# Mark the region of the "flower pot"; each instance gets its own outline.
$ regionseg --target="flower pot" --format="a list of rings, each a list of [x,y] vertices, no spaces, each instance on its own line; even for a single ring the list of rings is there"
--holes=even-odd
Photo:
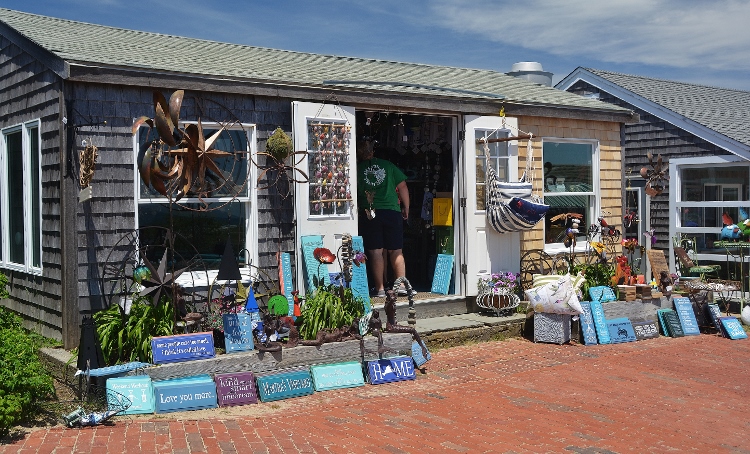
[[[520,300],[517,295],[514,294],[509,291],[503,291],[507,289],[497,289],[502,291],[484,293],[478,295],[476,302],[480,308],[487,309],[494,311],[496,315],[500,315],[502,313],[511,313],[518,307]]]

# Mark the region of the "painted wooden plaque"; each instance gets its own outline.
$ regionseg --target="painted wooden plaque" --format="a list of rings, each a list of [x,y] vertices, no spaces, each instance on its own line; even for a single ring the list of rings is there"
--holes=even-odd
[[[217,393],[218,405],[222,407],[257,403],[258,399],[255,387],[255,379],[253,373],[249,372],[239,372],[235,373],[216,374],[214,378]]]
[[[357,361],[350,362],[311,366],[310,370],[312,377],[315,390],[319,391],[362,386],[365,384],[362,370],[362,365]]]
[[[155,407],[156,413],[204,409],[217,407],[216,385],[208,374],[157,381],[153,382],[155,401]]]
[[[659,331],[657,325],[655,321],[642,321],[640,322],[632,322],[633,329],[637,340],[642,340],[654,338],[659,338]]]
[[[609,333],[610,339],[612,343],[617,343],[632,342],[637,340],[633,327],[629,319],[625,318],[618,318],[607,320],[607,326]]]
[[[364,303],[365,313],[369,312],[371,308],[371,304],[369,292],[369,285],[367,275],[367,271],[366,262],[359,265],[353,265],[352,280],[350,286],[352,290],[353,296],[362,298]],[[361,236],[352,236],[352,244],[354,252],[364,252],[363,240]]]
[[[224,314],[223,317],[224,332],[226,352],[228,353],[253,350],[254,348],[252,329],[252,325],[250,315],[246,314]]]
[[[422,351],[422,347],[417,341],[413,341],[412,346],[412,358],[414,362],[418,368],[422,367],[427,361],[431,360],[431,354],[428,349],[425,357]],[[427,347],[425,344],[425,350]]]
[[[583,312],[579,317],[580,323],[580,327],[584,345],[594,345],[598,343],[590,304],[587,302],[580,302]]]
[[[671,310],[669,309],[660,309],[658,310],[657,311],[657,316],[661,330],[662,334],[665,336],[670,336],[666,323],[664,319],[664,314],[665,312]]]
[[[433,281],[431,289],[431,293],[444,294],[448,294],[453,274],[454,256],[449,254],[438,254],[436,262]]]
[[[737,318],[733,317],[721,317],[720,319],[724,332],[725,336],[733,340],[744,339],[748,337],[742,326],[740,322]]]
[[[600,344],[609,344],[611,341],[604,314],[602,303],[598,301],[592,301],[590,304],[591,311],[598,340]]]
[[[289,304],[288,316],[293,316],[294,310],[294,302],[292,292],[294,289],[293,285],[291,267],[292,269],[290,254],[282,251],[279,258],[279,269],[280,287]]]
[[[686,336],[691,335],[699,335],[700,332],[691,301],[686,297],[678,297],[673,299],[673,303],[679,319],[683,331]]]
[[[128,372],[151,366],[153,364],[141,362],[131,362],[127,363],[93,369],[92,368],[89,372],[90,377],[115,377],[124,375]]]
[[[198,359],[211,358],[215,356],[213,340],[213,333],[209,332],[158,337],[152,338],[151,342],[154,364],[160,364],[174,362],[186,361]]]
[[[685,335],[681,324],[678,316],[676,312],[672,310],[667,310],[663,312],[663,318],[670,336],[673,337],[682,337]]]
[[[717,304],[711,303],[706,305],[707,316],[709,320],[711,320],[716,328],[723,337],[724,335],[720,320],[721,316],[721,311]]]
[[[433,218],[432,216],[433,225],[438,226],[453,226],[453,213],[452,198],[435,198],[432,200],[433,208]]]
[[[326,285],[330,284],[329,274],[327,265],[318,261],[314,256],[314,251],[316,248],[323,247],[323,243],[322,236],[318,235],[307,235],[300,238],[302,252],[303,256],[304,270],[307,277],[307,290],[310,291],[315,288],[314,279],[315,276]]]
[[[155,409],[154,394],[152,380],[148,375],[141,375],[137,376],[108,378],[106,384],[106,389],[113,391],[119,394],[107,394],[108,405],[114,404],[123,405],[122,396],[130,401],[129,406],[122,414],[141,414],[154,413]],[[117,399],[116,403],[113,399]]]
[[[311,375],[307,368],[301,368],[264,375],[256,375],[256,381],[258,392],[258,396],[262,402],[267,402],[312,394],[314,391],[314,387]]]
[[[667,275],[669,275],[669,267],[666,261],[666,258],[663,250],[655,249],[647,249],[647,255],[652,273],[652,274],[658,281],[661,271],[666,271]]]
[[[399,381],[410,380],[414,380],[416,375],[412,358],[405,356],[372,361],[367,361],[367,367],[370,384],[380,384]]]

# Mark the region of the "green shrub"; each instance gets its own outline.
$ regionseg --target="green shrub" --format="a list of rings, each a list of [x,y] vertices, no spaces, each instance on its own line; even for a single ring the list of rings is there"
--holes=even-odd
[[[7,290],[8,283],[8,279],[6,275],[1,272],[0,273],[0,299],[9,298],[9,294]]]
[[[158,304],[153,306],[147,299],[134,299],[129,315],[122,313],[119,305],[114,305],[93,315],[97,328],[97,332],[105,362],[110,365],[122,362],[138,361],[145,362],[152,362],[151,338],[157,336],[164,336],[173,334],[174,326],[174,312],[172,303],[165,298]]]
[[[6,435],[11,427],[20,422],[27,416],[32,414],[37,405],[54,394],[54,389],[52,379],[43,367],[36,353],[36,347],[34,343],[21,328],[5,327],[6,322],[13,319],[7,315],[8,310],[2,310],[0,320],[0,340],[0,361],[2,365],[0,369],[0,436]]]
[[[0,329],[10,329],[21,330],[23,329],[22,320],[17,314],[10,310],[4,307],[0,306]]]
[[[343,289],[334,285],[319,286],[311,296],[307,297],[302,308],[301,321],[298,326],[301,339],[314,339],[320,329],[332,329],[350,325],[356,319],[364,316],[364,306],[362,298],[354,297],[351,288]]]

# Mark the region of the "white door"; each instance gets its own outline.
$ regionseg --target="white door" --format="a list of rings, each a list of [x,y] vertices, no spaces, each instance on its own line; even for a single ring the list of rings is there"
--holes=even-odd
[[[296,244],[298,249],[296,253],[297,288],[304,289],[302,254],[299,249],[302,236],[319,235],[323,237],[323,246],[336,254],[341,244],[342,235],[346,233],[357,235],[356,187],[355,112],[353,107],[318,103],[292,102],[294,151],[307,151],[307,155],[296,165],[309,176],[309,183],[295,183]],[[339,266],[337,262],[329,266],[329,272],[340,271]]]
[[[461,210],[465,226],[461,259],[466,270],[464,287],[466,296],[473,296],[477,294],[477,281],[480,276],[495,272],[506,271],[518,272],[520,267],[520,232],[499,234],[487,223],[484,209],[485,169],[487,164],[483,146],[477,139],[486,139],[501,138],[517,135],[517,119],[508,117],[504,119],[500,117],[478,116],[465,116],[465,135],[463,155],[460,160],[462,167],[460,174],[463,178]],[[490,153],[489,165],[493,165],[499,177],[506,181],[518,181],[518,141],[489,143]]]

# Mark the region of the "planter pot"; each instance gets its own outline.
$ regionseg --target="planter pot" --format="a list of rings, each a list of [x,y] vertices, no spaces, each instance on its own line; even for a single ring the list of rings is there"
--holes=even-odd
[[[510,315],[514,313],[520,302],[520,299],[515,294],[501,290],[501,292],[497,293],[492,292],[488,293],[479,294],[476,301],[478,306],[481,308],[494,311],[497,316],[503,315]]]

